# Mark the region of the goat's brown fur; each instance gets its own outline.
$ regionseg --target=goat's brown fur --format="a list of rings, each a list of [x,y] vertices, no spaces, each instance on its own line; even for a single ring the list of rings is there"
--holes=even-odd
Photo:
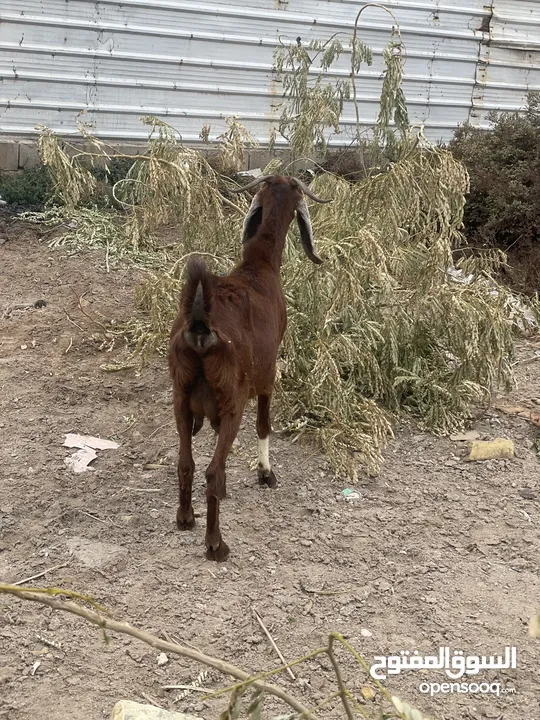
[[[320,262],[313,249],[309,216],[300,190],[293,180],[274,176],[256,195],[245,223],[243,260],[228,276],[217,276],[210,273],[202,262],[193,260],[189,262],[178,315],[172,328],[168,359],[173,384],[174,408],[179,438],[179,504],[177,522],[179,529],[191,529],[195,523],[191,500],[194,465],[192,454],[192,438],[201,428],[206,416],[219,437],[214,455],[206,471],[207,489],[207,525],[206,536],[207,558],[217,560],[226,560],[229,550],[222,538],[219,526],[219,504],[226,494],[225,463],[239,428],[246,403],[251,398],[258,397],[257,432],[260,440],[268,438],[270,431],[269,412],[275,377],[277,353],[287,325],[285,300],[280,281],[280,269],[287,232],[296,212],[305,251],[314,262]],[[271,469],[259,466],[259,481],[272,487],[278,484]]]

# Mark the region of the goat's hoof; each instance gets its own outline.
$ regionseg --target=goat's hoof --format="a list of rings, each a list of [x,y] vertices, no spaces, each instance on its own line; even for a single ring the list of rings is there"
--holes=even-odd
[[[272,470],[262,469],[260,466],[258,469],[258,476],[259,484],[262,486],[266,485],[270,488],[277,488],[277,480]]]
[[[216,549],[211,546],[207,547],[206,554],[206,559],[217,562],[224,562],[228,558],[230,550],[226,543],[222,539]]]
[[[193,529],[195,525],[195,518],[192,506],[187,513],[178,507],[176,519],[178,529],[183,531]]]

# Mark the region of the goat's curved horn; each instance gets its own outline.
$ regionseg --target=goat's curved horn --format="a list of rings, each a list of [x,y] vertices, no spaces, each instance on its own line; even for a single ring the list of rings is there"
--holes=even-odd
[[[269,175],[262,175],[258,177],[254,180],[246,185],[239,188],[233,189],[230,191],[233,193],[237,193],[246,191],[251,189],[255,187],[263,182],[267,182],[274,179],[275,175],[271,174]]]
[[[290,179],[293,180],[304,194],[313,200],[319,203],[329,203],[333,201],[330,199],[322,199],[317,196],[302,182],[298,178],[294,177]]]

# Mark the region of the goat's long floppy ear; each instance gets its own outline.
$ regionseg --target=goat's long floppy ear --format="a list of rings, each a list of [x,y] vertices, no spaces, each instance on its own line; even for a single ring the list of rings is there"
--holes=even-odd
[[[243,225],[243,229],[242,242],[245,243],[254,236],[262,220],[262,206],[259,198],[259,194],[257,192],[252,201],[250,207],[245,217]]]
[[[314,244],[312,227],[308,207],[306,202],[303,198],[299,200],[296,208],[297,220],[300,232],[301,242],[304,250],[308,258],[315,264],[322,264],[322,260],[317,256]]]

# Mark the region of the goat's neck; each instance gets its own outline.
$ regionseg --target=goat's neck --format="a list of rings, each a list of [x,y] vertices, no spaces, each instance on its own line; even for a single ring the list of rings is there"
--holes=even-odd
[[[262,221],[255,235],[247,244],[244,249],[244,261],[248,262],[253,261],[259,263],[261,262],[270,264],[274,270],[278,272],[282,262],[282,257],[288,230],[291,221],[288,218],[288,212],[270,206],[263,215]]]
[[[243,258],[245,264],[267,264],[271,266],[274,271],[279,272],[282,261],[282,257],[286,238],[287,230],[278,235],[261,224],[256,234],[244,247]]]

